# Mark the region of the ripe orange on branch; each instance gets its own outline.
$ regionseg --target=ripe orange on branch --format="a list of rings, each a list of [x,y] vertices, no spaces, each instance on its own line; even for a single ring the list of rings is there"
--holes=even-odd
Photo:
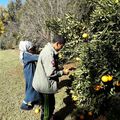
[[[84,120],[85,116],[84,118],[84,115],[80,115],[80,120]]]
[[[108,81],[111,81],[113,78],[113,76],[109,75],[108,76]]]
[[[89,34],[85,33],[82,35],[82,38],[87,39],[89,36]]]
[[[93,114],[90,110],[88,113],[89,116],[92,116]]]
[[[98,91],[103,87],[100,85],[96,85],[94,89],[97,91]]]
[[[103,76],[102,76],[101,80],[104,82],[108,82],[108,77],[109,76],[105,75]]]
[[[104,82],[112,81],[113,80],[113,76],[109,75],[106,75],[102,76],[101,80]]]

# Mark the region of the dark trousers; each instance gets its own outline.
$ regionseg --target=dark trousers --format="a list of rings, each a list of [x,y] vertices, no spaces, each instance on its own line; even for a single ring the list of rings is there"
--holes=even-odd
[[[41,120],[50,120],[50,118],[51,118],[55,108],[55,98],[54,94],[42,94],[42,107],[41,116]]]

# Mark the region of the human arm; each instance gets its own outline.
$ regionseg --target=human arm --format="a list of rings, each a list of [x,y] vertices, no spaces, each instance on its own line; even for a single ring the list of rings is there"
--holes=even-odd
[[[25,63],[29,62],[33,62],[38,61],[38,59],[39,55],[33,54],[26,52],[25,52],[23,56],[23,62]]]
[[[48,78],[52,80],[53,79],[54,80],[59,77],[60,77],[65,74],[68,74],[70,72],[65,70],[67,69],[60,70],[59,71],[56,67],[57,62],[56,64],[55,60],[56,61],[54,57],[53,58],[54,55],[50,53],[47,52],[46,54],[45,51],[43,55],[42,53],[41,60],[42,58],[42,63],[46,74]]]

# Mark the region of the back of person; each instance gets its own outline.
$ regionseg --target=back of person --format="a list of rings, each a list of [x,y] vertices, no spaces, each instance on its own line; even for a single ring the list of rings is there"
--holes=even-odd
[[[25,83],[25,97],[22,103],[21,108],[23,110],[31,110],[34,106],[35,103],[40,101],[40,96],[38,92],[34,90],[33,86],[32,88],[32,83],[34,74],[36,67],[36,63],[38,59],[38,55],[32,53],[36,52],[33,50],[35,50],[33,44],[29,41],[21,41],[19,45],[20,53],[20,58],[22,62],[23,66],[24,73]]]
[[[53,76],[51,75],[56,73],[53,72],[56,72],[56,68],[58,67],[57,64],[55,57],[56,55],[57,57],[57,52],[53,49],[50,43],[48,43],[43,49],[40,54],[39,57],[37,66],[35,74],[33,81],[33,85],[34,89],[37,89],[35,90],[40,91],[39,89],[39,85],[38,87],[39,83],[37,82],[41,82],[38,80],[42,80],[46,79],[43,77],[45,77],[43,73],[45,71],[46,74],[49,80],[53,80],[58,81],[58,77],[57,75]]]
[[[51,87],[50,85],[48,89],[48,91],[44,91],[44,89],[47,89],[42,86],[41,85],[41,84],[45,84],[46,78],[44,77],[46,77],[51,81],[55,81],[52,83],[56,83],[59,82],[58,77],[60,77],[65,74],[67,75],[69,73],[68,69],[67,72],[65,69],[63,70],[58,69],[58,65],[57,61],[58,51],[64,46],[65,42],[64,38],[62,36],[56,35],[58,36],[55,36],[52,43],[49,43],[44,47],[39,56],[37,67],[35,73],[33,80],[33,84],[34,90],[35,88],[38,92],[42,93],[43,108],[45,108],[42,110],[43,112],[41,116],[41,120],[49,120],[53,117],[52,116],[55,106],[55,100],[54,93],[57,91],[49,91]],[[48,83],[50,83],[49,81]],[[43,87],[43,91],[42,89]],[[40,87],[39,85],[40,84]]]

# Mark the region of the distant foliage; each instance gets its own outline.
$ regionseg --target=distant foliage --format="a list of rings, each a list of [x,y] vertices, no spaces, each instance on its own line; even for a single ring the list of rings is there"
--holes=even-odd
[[[2,22],[4,25],[4,31],[2,26],[1,29],[3,30],[1,30],[3,34],[1,34],[0,39],[0,48],[3,49],[16,48],[16,46],[18,43],[20,39],[19,28],[20,24],[19,20],[21,15],[22,3],[22,1],[21,0],[18,0],[14,1],[10,1],[8,5],[7,9],[3,8],[2,9],[0,12],[0,18]]]
[[[49,41],[51,41],[53,34],[48,28],[46,25],[47,21],[58,18],[64,18],[65,16],[65,14],[73,14],[78,17],[76,18],[83,19],[85,18],[86,22],[89,18],[89,17],[87,13],[91,12],[93,8],[91,2],[90,2],[87,0],[43,0],[27,0],[24,2],[21,1],[23,0],[17,0],[13,1],[10,1],[7,7],[6,12],[7,12],[6,16],[7,16],[4,21],[6,22],[5,24],[6,32],[0,37],[1,43],[6,43],[6,42],[15,43],[13,46],[16,46],[19,42],[21,40],[30,40],[32,41],[41,47],[42,47]],[[9,47],[5,46],[3,47],[6,49]],[[4,44],[1,46],[6,45]],[[7,36],[7,40],[6,38]]]
[[[44,0],[46,1],[40,0],[27,0],[24,6],[24,12],[21,18],[21,26],[20,26],[22,37],[23,35],[23,39],[30,39],[35,42],[36,42],[41,45],[46,43],[46,42],[50,41],[53,35],[53,33],[48,28],[46,25],[47,24],[48,26],[48,21],[51,21],[52,19],[63,18],[64,20],[65,14],[71,13],[69,14],[74,14],[80,18],[82,18],[84,14],[88,12],[90,7],[85,11],[85,5],[80,9],[81,4],[85,3],[82,1],[84,0]],[[56,27],[56,31],[57,33],[57,29],[60,29]]]

